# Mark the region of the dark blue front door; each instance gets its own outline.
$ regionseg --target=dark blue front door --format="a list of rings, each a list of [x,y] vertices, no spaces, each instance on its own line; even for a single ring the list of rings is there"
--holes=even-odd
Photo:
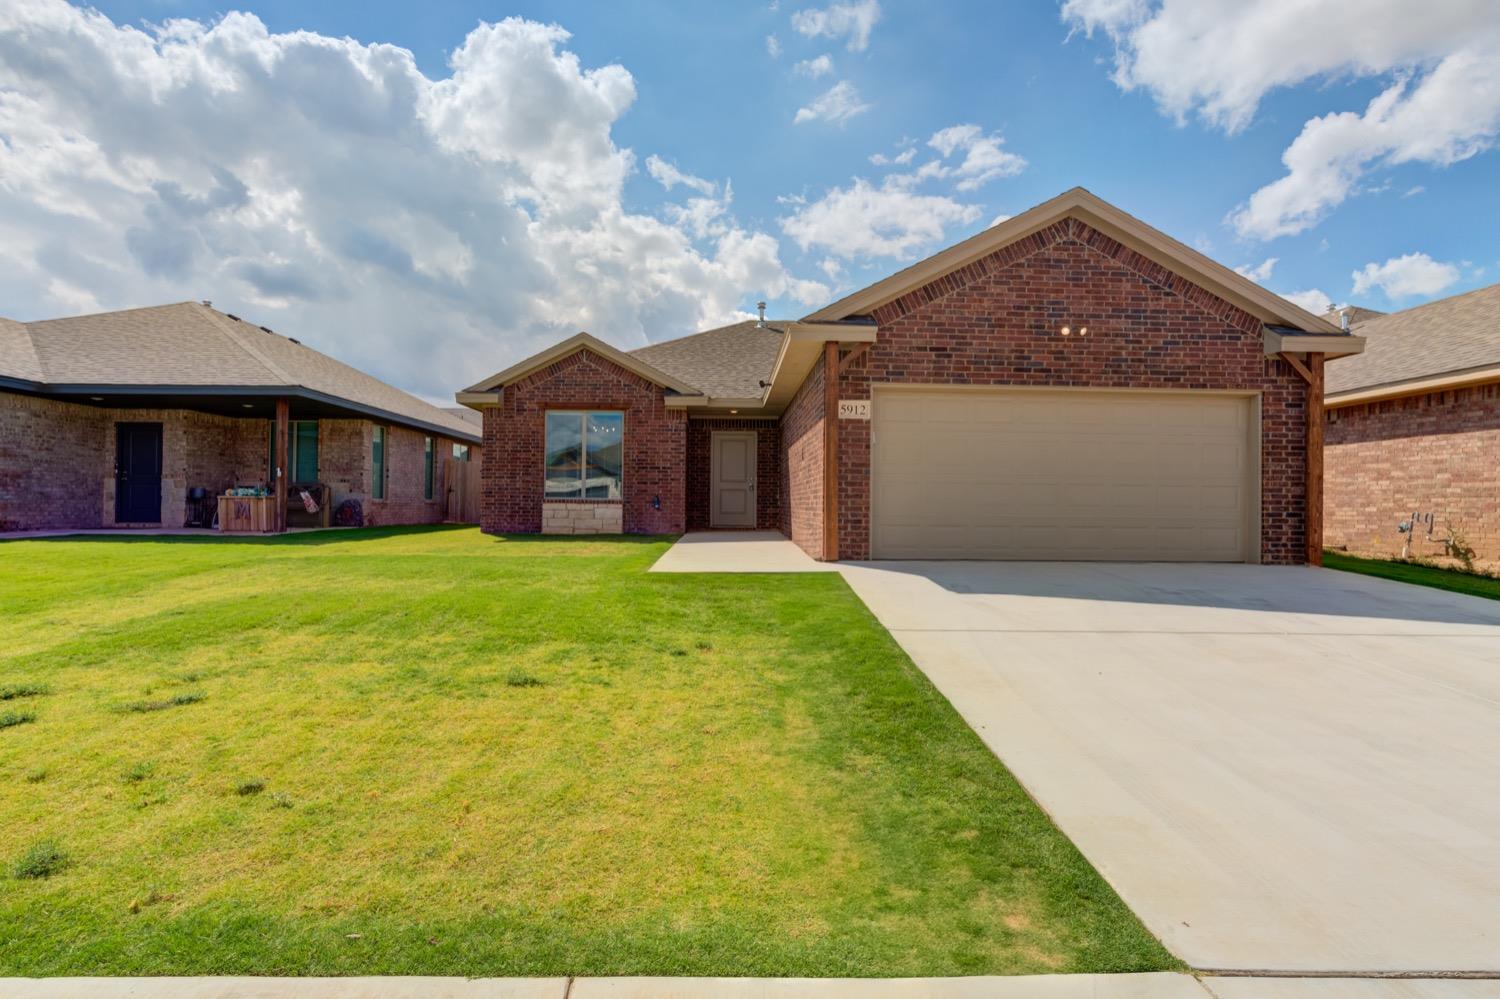
[[[161,523],[162,427],[161,423],[118,423],[117,428],[115,519],[117,523]]]

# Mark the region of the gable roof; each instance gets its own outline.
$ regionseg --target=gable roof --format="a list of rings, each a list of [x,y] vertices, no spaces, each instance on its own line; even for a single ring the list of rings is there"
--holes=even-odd
[[[752,320],[732,324],[684,337],[632,350],[630,354],[693,385],[708,396],[726,399],[760,399],[765,390],[761,382],[770,380],[786,336],[784,324],[767,321],[763,326]]]
[[[571,337],[479,382],[459,393],[461,402],[464,395],[490,393],[583,349],[588,350],[649,381],[682,395],[701,396],[703,392],[682,379],[659,369],[645,360],[619,350],[586,332],[581,332]]]
[[[1435,390],[1444,386],[1428,381],[1459,382],[1500,367],[1500,284],[1493,285],[1358,323],[1356,331],[1368,341],[1364,354],[1346,359],[1328,369],[1326,391],[1329,397],[1389,389],[1379,394],[1387,396],[1406,394],[1399,387],[1409,384],[1410,392]],[[1494,378],[1500,380],[1499,369]]]
[[[262,389],[268,394],[309,395],[343,403],[377,417],[470,440],[479,440],[473,427],[447,412],[298,342],[198,303],[188,302],[28,323],[0,320],[0,385],[52,394],[78,394],[88,391],[169,389],[175,395],[212,395],[217,388]]]
[[[1078,219],[1269,324],[1283,325],[1314,333],[1340,333],[1340,328],[1263,288],[1243,276],[1118,209],[1083,188],[1077,187],[808,315],[805,321],[837,321],[870,314],[873,310],[1070,216]]]

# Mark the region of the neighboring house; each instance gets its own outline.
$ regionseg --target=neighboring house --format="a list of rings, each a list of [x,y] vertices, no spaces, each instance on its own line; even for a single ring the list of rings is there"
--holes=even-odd
[[[987,558],[1303,562],[1320,558],[1323,359],[1358,352],[1363,342],[1077,188],[797,321],[738,324],[625,353],[582,333],[459,392],[457,401],[484,412],[484,531],[675,533],[702,528],[776,528],[817,558]]]
[[[294,515],[301,486],[326,485],[334,508],[348,498],[361,501],[366,524],[405,524],[443,521],[446,507],[443,458],[457,445],[478,448],[481,428],[281,335],[197,303],[177,304],[30,323],[0,319],[0,530],[182,527],[193,511],[189,492],[199,488],[211,497],[232,486],[278,487],[272,448],[279,430],[286,445],[274,450],[291,458],[280,488],[290,490]]]
[[[1362,552],[1388,554],[1400,553],[1407,538],[1396,528],[1418,515],[1410,552],[1417,555],[1442,554],[1448,525],[1458,530],[1481,557],[1500,558],[1500,283],[1389,315],[1353,309],[1350,327],[1367,341],[1367,352],[1331,368],[1327,383],[1326,538],[1328,544]]]

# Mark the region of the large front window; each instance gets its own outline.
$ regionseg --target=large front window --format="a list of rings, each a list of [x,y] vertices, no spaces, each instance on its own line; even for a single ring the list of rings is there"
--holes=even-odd
[[[617,412],[550,411],[546,414],[545,499],[587,499],[618,500],[622,498],[623,413]]]

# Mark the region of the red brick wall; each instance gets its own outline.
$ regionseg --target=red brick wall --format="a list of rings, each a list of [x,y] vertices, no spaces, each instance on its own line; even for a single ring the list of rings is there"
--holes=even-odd
[[[688,421],[684,410],[665,408],[663,389],[588,350],[581,350],[504,388],[503,405],[484,410],[483,494],[481,528],[488,533],[539,533],[542,525],[544,438],[544,415],[547,407],[624,411],[623,470],[623,524],[625,533],[664,534],[681,533],[686,525],[685,465]],[[660,509],[652,504],[659,497]]]
[[[1305,445],[1305,385],[1285,363],[1264,358],[1260,321],[1077,220],[1068,218],[877,310],[879,341],[840,378],[840,398],[869,398],[871,384],[1016,385],[1069,387],[1256,390],[1262,393],[1262,561],[1269,563],[1304,562]],[[869,422],[840,422],[839,463],[840,556],[853,559],[869,557]],[[1089,326],[1088,336],[1063,338],[1056,331],[1064,324]]]
[[[1330,409],[1325,428],[1325,543],[1330,547],[1346,547],[1356,552],[1390,555],[1400,553],[1404,540],[1395,527],[1414,513],[1433,513],[1433,541],[1428,541],[1425,523],[1417,532],[1410,551],[1419,555],[1442,554],[1446,522],[1461,529],[1480,558],[1500,559],[1500,386],[1493,385]]]
[[[823,556],[824,448],[825,385],[824,360],[820,357],[781,418],[780,505],[781,531],[816,559]]]
[[[434,484],[431,501],[424,498],[425,470],[425,433],[407,428],[388,425],[385,452],[386,491],[384,499],[362,498],[367,525],[391,525],[439,523],[445,520],[447,514],[444,455],[451,455],[452,439],[433,436],[434,456]],[[364,468],[373,470],[373,459],[369,443],[363,446]],[[364,423],[361,435],[363,441],[373,443],[373,423]],[[366,471],[367,483],[373,481],[373,472]],[[352,466],[354,456],[350,455],[343,461]],[[320,464],[322,459],[320,431]]]
[[[766,530],[780,529],[780,435],[778,423],[773,419],[704,418],[689,420],[688,427],[686,466],[686,525],[689,530],[702,530],[711,528],[712,433],[718,431],[754,431],[757,435],[756,473],[756,528]]]

